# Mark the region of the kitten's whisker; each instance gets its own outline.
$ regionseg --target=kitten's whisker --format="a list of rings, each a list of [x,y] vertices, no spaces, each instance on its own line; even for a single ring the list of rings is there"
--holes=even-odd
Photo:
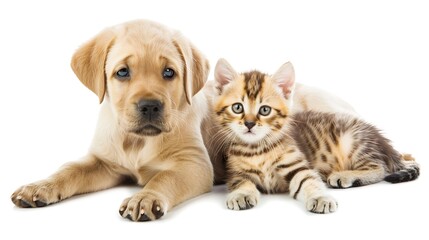
[[[209,143],[210,145],[215,144],[213,145],[218,147],[214,150],[214,151],[216,155],[221,153],[226,145],[226,143],[233,141],[234,134],[231,130],[227,129],[221,129],[217,132],[216,132],[212,138]]]

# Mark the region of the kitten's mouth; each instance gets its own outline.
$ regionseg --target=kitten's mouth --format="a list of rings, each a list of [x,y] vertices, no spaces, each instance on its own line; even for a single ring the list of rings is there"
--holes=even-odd
[[[246,132],[245,131],[244,135],[255,135],[255,133],[254,133],[250,130]]]

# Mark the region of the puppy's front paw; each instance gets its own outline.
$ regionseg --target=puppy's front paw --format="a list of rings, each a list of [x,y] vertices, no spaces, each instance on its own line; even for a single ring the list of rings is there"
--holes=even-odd
[[[320,196],[322,197],[311,198],[308,200],[306,206],[308,211],[315,213],[319,213],[323,214],[335,212],[337,209],[338,205],[335,199],[329,196]]]
[[[256,205],[259,200],[259,194],[257,191],[256,193],[252,192],[245,192],[238,190],[236,190],[228,194],[226,203],[228,208],[228,209],[235,210],[244,210],[252,208]]]
[[[157,195],[152,193],[143,192],[136,194],[130,198],[125,199],[121,205],[119,212],[121,216],[128,219],[132,221],[148,221],[155,220],[160,218],[167,212],[168,208],[166,202],[163,197]]]
[[[43,181],[31,184],[23,186],[19,188],[12,194],[11,199],[14,204],[19,207],[26,208],[39,207],[43,207],[61,200],[61,194],[58,188],[56,188],[54,184],[50,183],[47,181]]]

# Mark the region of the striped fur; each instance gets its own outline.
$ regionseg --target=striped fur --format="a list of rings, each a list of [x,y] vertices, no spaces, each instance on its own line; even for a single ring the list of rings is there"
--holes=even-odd
[[[384,180],[391,182],[401,182],[415,180],[419,174],[419,166],[413,161],[406,161],[401,154],[392,147],[389,140],[382,136],[377,128],[361,120],[351,116],[308,111],[299,113],[293,115],[288,134],[294,139],[300,150],[304,153],[312,168],[318,171],[323,179],[333,188],[345,188],[366,185],[378,182]]]
[[[269,76],[256,71],[242,74],[227,73],[235,78],[228,81],[224,81],[215,105],[217,120],[232,143],[229,147],[227,163],[228,177],[227,184],[230,192],[227,199],[227,205],[229,209],[237,210],[250,209],[258,203],[260,193],[289,193],[292,197],[305,203],[308,210],[317,213],[328,213],[336,211],[337,205],[336,201],[326,193],[324,180],[332,188],[346,188],[370,184],[385,180],[391,182],[398,182],[414,180],[419,176],[419,166],[412,160],[408,161],[391,146],[388,139],[382,136],[377,128],[353,116],[307,111],[290,115],[290,104],[287,96],[278,81],[279,76]],[[240,103],[244,107],[242,112],[233,111],[232,105]],[[271,112],[267,115],[260,112],[263,106],[271,107]],[[248,119],[253,119],[254,124],[249,124]],[[280,82],[284,85],[293,86],[293,84]],[[289,95],[294,89],[286,89]],[[288,75],[280,72],[282,77]]]

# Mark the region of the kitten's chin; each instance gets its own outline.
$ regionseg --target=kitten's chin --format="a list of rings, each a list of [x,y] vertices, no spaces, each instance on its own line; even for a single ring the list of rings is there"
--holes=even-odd
[[[239,138],[244,142],[250,144],[254,144],[260,142],[264,137],[265,136],[261,136],[252,132],[247,132],[245,133],[239,134]]]

